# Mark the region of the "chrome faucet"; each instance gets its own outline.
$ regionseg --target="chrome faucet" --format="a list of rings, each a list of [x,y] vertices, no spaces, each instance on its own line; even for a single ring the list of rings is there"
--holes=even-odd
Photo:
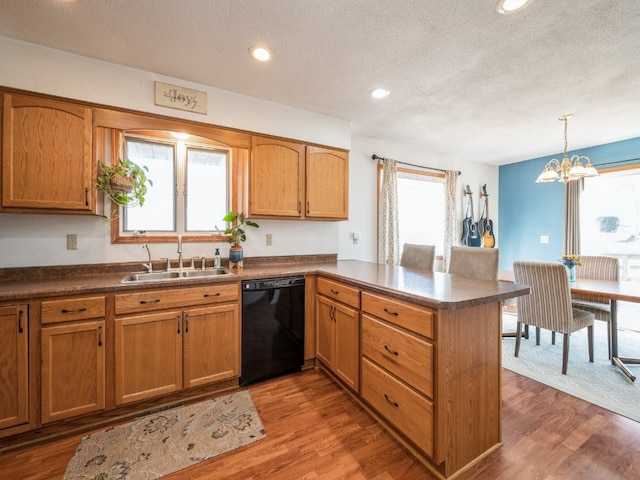
[[[178,235],[178,251],[177,249],[178,257],[178,267],[179,271],[182,271],[183,267],[183,262],[182,235]]]
[[[143,244],[143,248],[146,248],[148,256],[148,264],[144,264],[142,265],[145,270],[149,273],[153,273],[153,267],[152,263],[150,250],[147,244]]]

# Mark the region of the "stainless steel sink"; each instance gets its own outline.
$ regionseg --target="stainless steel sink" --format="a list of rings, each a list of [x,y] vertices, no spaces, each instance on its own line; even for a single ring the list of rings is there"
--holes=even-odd
[[[223,268],[217,269],[195,270],[176,270],[157,272],[135,272],[128,274],[121,279],[119,283],[130,283],[153,282],[194,278],[203,278],[214,277],[222,275],[229,275],[233,272]]]

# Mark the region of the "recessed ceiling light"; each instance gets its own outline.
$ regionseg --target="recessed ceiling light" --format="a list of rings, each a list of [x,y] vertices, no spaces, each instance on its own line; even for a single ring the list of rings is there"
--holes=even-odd
[[[501,14],[509,14],[518,11],[523,8],[530,0],[499,0],[496,6],[496,11]]]
[[[272,54],[271,50],[266,47],[262,46],[254,45],[249,50],[251,57],[259,61],[263,62],[267,62],[272,58]]]
[[[370,91],[371,98],[372,97],[376,99],[381,99],[385,98],[390,95],[390,91],[387,89],[382,87],[378,87],[373,89]]]

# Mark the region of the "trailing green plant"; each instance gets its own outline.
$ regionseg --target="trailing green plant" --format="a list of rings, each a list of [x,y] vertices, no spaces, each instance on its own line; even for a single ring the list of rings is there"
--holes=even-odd
[[[239,246],[242,242],[246,241],[246,227],[260,228],[258,224],[245,218],[245,215],[241,212],[236,213],[232,210],[223,217],[223,221],[228,224],[227,228],[222,232],[226,235],[228,235],[227,240],[232,246]]]
[[[99,173],[97,178],[96,189],[103,192],[117,205],[125,207],[133,207],[139,205],[144,205],[145,199],[149,186],[153,185],[152,180],[147,177],[148,169],[146,166],[141,167],[126,158],[125,160],[119,160],[117,164],[111,167],[100,162],[99,167]]]

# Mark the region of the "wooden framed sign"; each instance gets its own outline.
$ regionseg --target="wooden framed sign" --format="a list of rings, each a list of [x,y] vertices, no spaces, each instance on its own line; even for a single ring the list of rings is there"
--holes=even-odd
[[[207,113],[207,93],[167,84],[159,82],[155,82],[155,105],[193,112],[206,115]]]

